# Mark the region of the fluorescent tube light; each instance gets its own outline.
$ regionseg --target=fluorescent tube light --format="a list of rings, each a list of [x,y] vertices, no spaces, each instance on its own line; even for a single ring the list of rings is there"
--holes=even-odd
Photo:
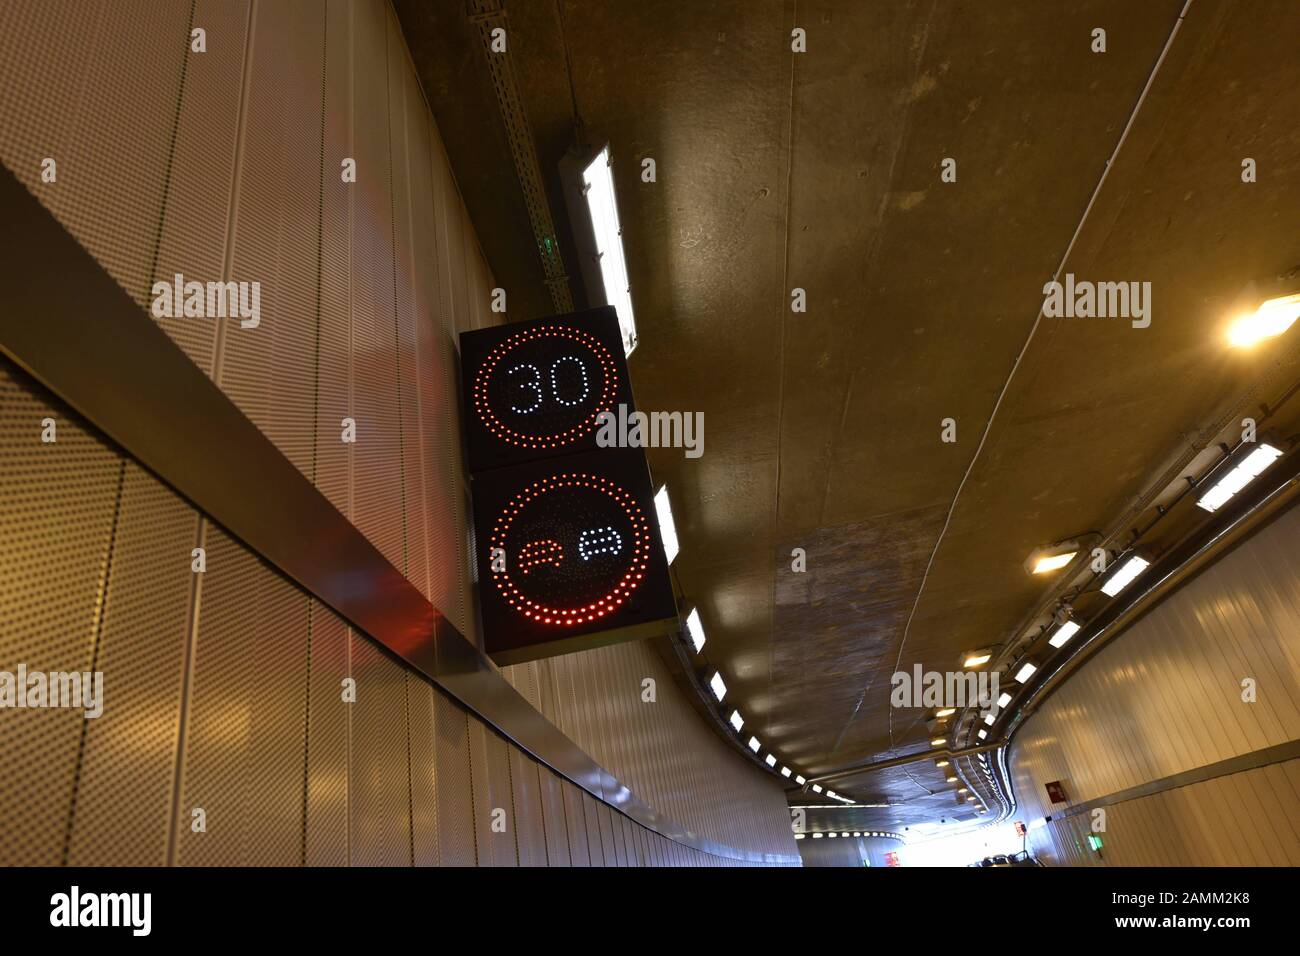
[[[663,543],[667,563],[671,564],[679,552],[679,545],[667,490],[665,485],[655,494],[654,503],[660,532]]]
[[[761,748],[761,742],[755,736],[751,736],[747,744],[750,750],[755,753],[758,753]]]
[[[783,766],[780,771],[782,776],[788,778],[792,776],[792,771],[787,767]]]
[[[801,775],[795,775],[795,781],[798,785],[803,786],[806,782],[806,778]]]
[[[706,636],[703,630],[697,609],[692,609],[687,618],[686,622],[692,645],[696,653],[699,653],[706,642]]]
[[[630,355],[637,343],[636,327],[633,313],[619,218],[610,163],[609,149],[607,145],[584,170],[582,175],[585,195],[593,229],[606,303],[616,307],[626,355]]]
[[[710,688],[716,699],[720,702],[724,699],[727,689],[725,684],[719,671],[715,671],[710,679],[709,684]]]
[[[991,652],[981,651],[976,651],[967,656],[964,661],[964,667],[971,668],[980,666],[988,662],[991,658]]]
[[[978,739],[984,740],[987,736],[987,730],[982,728],[977,733]]]
[[[733,710],[730,716],[729,721],[731,725],[738,732],[741,730],[744,724],[744,720],[738,710]]]
[[[1261,444],[1224,476],[1203,496],[1197,502],[1198,506],[1210,512],[1214,512],[1281,456],[1282,452],[1269,444]]]
[[[1007,692],[1003,692],[999,697],[997,701],[997,707],[1000,709],[1004,708],[1010,703],[1012,696]],[[981,754],[981,760],[983,759],[983,755]]]
[[[1075,635],[1080,629],[1080,625],[1073,621],[1068,621],[1058,627],[1053,635],[1048,642],[1051,647],[1061,647]]]
[[[813,791],[819,794],[823,792],[823,788],[819,785],[813,783],[812,788]]]
[[[1015,674],[1013,679],[1022,683],[1028,680],[1037,670],[1037,665],[1030,661],[1025,661]]]
[[[1150,562],[1138,555],[1133,554],[1126,559],[1102,585],[1101,590],[1106,595],[1114,597],[1127,586],[1144,570],[1149,566]]]
[[[770,767],[775,767],[777,761],[774,755],[768,754],[765,758],[765,763]]]

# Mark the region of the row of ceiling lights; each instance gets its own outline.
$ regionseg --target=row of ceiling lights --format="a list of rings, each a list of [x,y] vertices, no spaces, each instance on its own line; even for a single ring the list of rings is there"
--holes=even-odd
[[[1239,318],[1229,327],[1228,340],[1235,347],[1248,347],[1286,332],[1300,316],[1300,293],[1264,301],[1254,313]],[[1253,451],[1230,456],[1231,467],[1215,469],[1222,474],[1196,504],[1212,513],[1283,455],[1277,447],[1262,442]],[[1034,551],[1025,565],[1032,574],[1045,574],[1068,567],[1079,554],[1078,542],[1064,542]],[[1139,577],[1151,562],[1130,548],[1100,587],[1109,598],[1117,595]],[[655,509],[669,565],[680,551],[666,485],[655,494]],[[1048,643],[1053,649],[1063,647],[1082,627],[1067,616],[1057,621]],[[977,740],[987,740],[989,730],[1013,697],[1005,691],[981,718],[986,726],[976,729]],[[698,655],[707,641],[697,608],[691,609],[685,622],[693,651]],[[804,787],[807,779],[782,763],[771,751],[762,758],[767,768],[781,775]],[[1026,657],[1020,661],[1011,678],[1023,687],[1041,665]],[[982,666],[992,660],[992,648],[968,652],[962,664],[967,670]],[[716,702],[722,703],[728,691],[720,670],[715,669],[707,683]],[[855,801],[813,784],[810,790],[851,806]],[[727,721],[738,735],[743,731],[744,717],[734,708]],[[758,737],[750,735],[746,747],[756,755],[763,750]],[[933,716],[941,720],[953,716],[956,708],[940,708]],[[929,741],[933,747],[947,747],[948,738],[940,736]],[[967,800],[977,802],[972,795]]]
[[[656,514],[667,560],[670,565],[680,550],[666,485],[660,488],[654,499]],[[693,608],[686,617],[686,629],[691,647],[696,655],[701,652],[707,640],[697,608]],[[781,762],[774,753],[769,752],[761,759],[768,769],[802,786],[807,784],[806,778]],[[712,696],[721,705],[727,694],[726,683],[719,670],[714,669],[707,683]],[[813,792],[847,805],[853,805],[855,801],[814,784],[810,787]],[[741,734],[745,721],[738,709],[733,709],[726,719],[737,735]],[[763,752],[762,744],[756,736],[751,735],[745,745],[755,756]]]
[[[1248,443],[1243,441],[1205,477],[1214,480],[1209,489],[1198,497],[1197,506],[1210,513],[1215,512],[1281,457],[1284,452],[1268,442]],[[1227,340],[1234,348],[1245,348],[1285,333],[1300,317],[1300,293],[1265,300],[1253,313],[1239,317],[1228,327]],[[1122,554],[1099,589],[1112,599],[1131,584],[1151,565],[1149,559],[1131,548]],[[1071,565],[1081,549],[1077,541],[1066,541],[1035,550],[1026,561],[1026,570],[1037,575],[1058,571]],[[1060,649],[1081,630],[1081,624],[1070,618],[1070,611],[1063,608],[1064,613],[1053,622],[1048,646]],[[977,728],[976,736],[979,741],[987,740],[989,730],[1013,697],[1005,691],[981,718],[986,726]],[[1040,663],[1026,657],[1015,664],[1012,679],[1022,687],[1039,669]],[[987,648],[968,652],[962,664],[967,670],[979,667],[992,660],[993,649]],[[940,720],[952,716],[956,708],[943,708],[933,715]],[[947,746],[946,737],[937,737],[930,742],[933,747]]]
[[[794,834],[795,840],[802,840],[806,838],[818,839],[823,838],[880,838],[902,840],[902,836],[896,833],[881,831],[841,831],[837,832],[826,832],[798,833]]]

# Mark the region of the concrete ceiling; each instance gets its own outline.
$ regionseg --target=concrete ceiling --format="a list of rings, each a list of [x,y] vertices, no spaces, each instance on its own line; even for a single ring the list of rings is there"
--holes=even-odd
[[[1249,286],[1300,266],[1300,63],[1293,53],[1300,9],[1287,0],[1249,4],[1195,0],[1170,44],[1184,0],[1093,0],[1060,5],[1007,2],[732,2],[517,0],[508,4],[509,49],[571,274],[578,273],[555,170],[580,120],[589,140],[611,142],[640,341],[630,365],[640,407],[705,412],[705,455],[651,451],[655,480],[668,482],[683,548],[674,566],[688,605],[696,605],[736,702],[763,743],[807,776],[928,747],[923,714],[889,708],[889,675],[898,669],[956,670],[964,650],[1008,642],[1053,586],[1022,569],[1034,546],[1093,529],[1110,531],[1159,476],[1216,435],[1240,406],[1300,378],[1295,335],[1245,356],[1222,347],[1221,324]],[[467,204],[514,320],[553,312],[476,27],[461,4],[395,3]],[[1043,286],[1061,265],[1082,279],[1151,282],[1152,325],[1138,330],[1122,319],[1040,319]],[[896,804],[859,829],[936,819],[955,805],[943,775],[928,762],[837,781],[838,791],[864,801]],[[807,53],[790,53],[793,26],[807,30]],[[1241,183],[1242,158],[1256,159],[1259,182]],[[656,159],[658,182],[640,182],[642,158]],[[807,573],[790,571],[791,549],[807,550]],[[957,182],[940,182],[943,158],[957,159]],[[793,287],[807,291],[807,313],[790,311]],[[956,419],[957,442],[940,441],[944,418]],[[1107,52],[1091,52],[1096,27],[1106,29]]]

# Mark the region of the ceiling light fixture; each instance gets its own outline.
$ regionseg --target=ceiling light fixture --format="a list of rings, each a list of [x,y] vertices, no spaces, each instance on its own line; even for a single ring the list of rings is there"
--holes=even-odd
[[[937,719],[942,719],[951,716],[956,712],[956,708],[952,707],[945,707],[935,712],[934,716]]]
[[[946,738],[939,737],[931,740],[930,742],[933,747],[940,747],[945,746],[946,742]]]
[[[775,767],[777,761],[774,755],[768,754],[765,758],[765,763],[770,767]]]
[[[744,719],[738,710],[733,710],[730,716],[729,721],[735,730],[735,731],[740,732],[744,724]]]
[[[755,736],[751,736],[747,744],[750,750],[757,754],[761,748],[761,743]]]
[[[1080,625],[1073,621],[1067,621],[1058,627],[1053,635],[1048,642],[1050,646],[1059,648],[1071,639],[1080,629]]]
[[[795,775],[795,781],[798,785],[803,786],[806,782],[806,778],[801,775]]]
[[[936,762],[937,767],[941,768],[949,766],[949,761],[945,759],[941,759]]]
[[[982,728],[977,732],[977,737],[982,740],[987,737],[987,730]]]
[[[697,609],[692,609],[687,618],[686,624],[693,648],[697,654],[701,651],[706,642],[706,638]]]
[[[1245,456],[1238,464],[1220,478],[1209,491],[1197,501],[1198,506],[1207,511],[1214,512],[1282,455],[1281,450],[1262,442],[1258,447]]]
[[[709,686],[717,701],[721,702],[725,697],[727,689],[725,684],[719,671],[715,671],[709,681]]]
[[[679,552],[679,544],[677,536],[667,489],[665,483],[654,496],[654,504],[658,523],[667,563],[671,564]],[[703,642],[701,638],[701,647]]]
[[[971,668],[978,667],[986,663],[991,659],[992,655],[991,651],[985,650],[971,651],[965,658],[963,664],[964,668]]]
[[[1012,698],[1011,694],[1007,692],[1003,692],[999,697],[997,701],[997,707],[1000,709],[1005,708],[1010,702]],[[983,760],[983,755],[981,754],[979,759]]]
[[[1143,571],[1149,566],[1150,562],[1137,554],[1130,554],[1128,558],[1123,561],[1102,585],[1101,591],[1108,596],[1114,597],[1127,586]]]
[[[1066,566],[1074,559],[1078,552],[1079,546],[1077,542],[1069,541],[1043,547],[1034,550],[1026,560],[1025,567],[1032,574],[1043,574],[1058,570]]]
[[[1238,318],[1228,329],[1228,341],[1233,347],[1242,348],[1253,346],[1264,339],[1278,336],[1286,332],[1300,315],[1300,293],[1267,300],[1262,303],[1254,313]]]
[[[583,235],[574,222],[575,239],[581,248],[586,247],[586,255],[581,257],[584,277],[592,305],[607,304],[614,306],[617,312],[625,353],[630,355],[638,343],[612,174],[610,150],[607,144],[581,171],[581,186],[590,222],[591,235]]]
[[[823,788],[819,785],[813,784],[811,789],[815,792],[819,794],[823,792]]]
[[[983,719],[985,724],[991,726],[995,722],[996,716],[993,711],[989,711],[984,715]]]
[[[780,772],[782,776],[788,778],[792,776],[792,771],[787,767],[783,766]]]
[[[1016,672],[1013,679],[1018,682],[1023,683],[1029,679],[1037,670],[1037,665],[1031,661],[1025,661]]]

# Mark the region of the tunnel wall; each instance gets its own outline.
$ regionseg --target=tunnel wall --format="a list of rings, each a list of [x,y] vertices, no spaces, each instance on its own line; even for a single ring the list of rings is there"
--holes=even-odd
[[[391,10],[385,2],[161,2],[36,3],[0,7],[0,158],[144,309],[156,278],[261,282],[261,325],[245,330],[236,319],[159,318],[160,325],[274,443],[471,641],[477,638],[457,400],[456,333],[494,320],[486,304],[492,282]],[[0,669],[103,671],[105,712],[93,720],[67,709],[6,710],[0,716],[0,862],[8,864],[732,864],[654,834],[551,772],[251,554],[4,360],[0,366]],[[797,856],[781,784],[730,749],[701,721],[648,647],[634,643],[513,669],[512,678],[528,697],[645,802],[706,838],[743,851]],[[657,703],[640,703],[641,677],[658,678]],[[356,159],[357,182],[342,182],[341,158]],[[189,50],[192,29],[205,29],[206,53]],[[42,158],[57,160],[57,180],[41,181]],[[44,419],[57,422],[57,442],[41,442]],[[356,421],[356,442],[343,442],[343,418]],[[205,571],[191,570],[196,548],[204,549]],[[355,681],[355,703],[342,700],[347,678]]]
[[[1184,585],[1081,667],[1025,724],[1013,741],[1010,758],[1019,818],[1029,823],[1051,816],[1051,822],[1029,831],[1030,848],[1049,862],[1072,865],[1300,865],[1300,826],[1293,813],[1300,800],[1300,760],[1296,759],[1300,715],[1300,508],[1293,507]],[[1087,840],[1096,806],[1106,810],[1100,854],[1090,849]],[[1069,804],[1050,804],[1044,788],[1048,781],[1062,781]],[[1257,699],[1252,704],[1242,700],[1244,678],[1256,681]]]

